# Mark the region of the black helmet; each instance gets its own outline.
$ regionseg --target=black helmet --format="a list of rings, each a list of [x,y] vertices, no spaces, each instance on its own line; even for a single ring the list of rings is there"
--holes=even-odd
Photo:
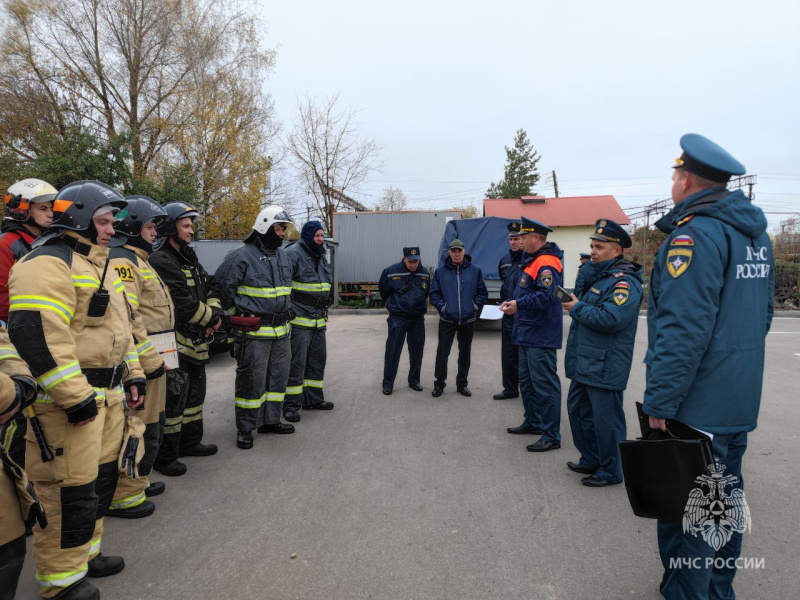
[[[115,222],[114,227],[115,231],[123,234],[130,238],[134,238],[140,235],[142,227],[147,223],[151,221],[155,222],[157,229],[166,218],[168,214],[162,206],[152,199],[146,196],[139,195],[125,196],[127,202],[126,213],[122,220]]]
[[[177,234],[176,222],[181,219],[186,218],[191,218],[193,222],[199,215],[196,209],[190,205],[182,202],[173,202],[167,204],[163,207],[166,212],[167,216],[160,224],[157,230],[159,235],[164,237],[173,236]]]
[[[92,225],[92,216],[97,209],[104,206],[111,206],[120,209],[124,209],[127,203],[122,195],[111,187],[98,181],[78,181],[67,185],[60,190],[56,196],[53,206],[53,222],[50,229],[55,230],[62,229],[78,231],[88,231]]]

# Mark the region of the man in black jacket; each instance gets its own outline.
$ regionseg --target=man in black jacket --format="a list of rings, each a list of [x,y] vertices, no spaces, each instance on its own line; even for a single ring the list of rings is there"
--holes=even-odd
[[[388,323],[388,333],[384,363],[383,394],[391,395],[404,343],[407,335],[410,366],[408,381],[409,387],[417,391],[422,391],[420,376],[425,338],[424,316],[427,310],[427,299],[430,292],[430,277],[428,271],[421,264],[419,247],[405,247],[403,251],[403,260],[384,269],[380,278],[379,290],[389,312]]]
[[[502,319],[501,348],[501,358],[503,391],[493,396],[495,400],[513,399],[519,397],[518,352],[518,347],[512,344],[512,335],[514,319],[514,315],[504,315]],[[521,245],[520,230],[520,223],[516,221],[507,225],[510,250],[499,262],[498,270],[501,280],[500,299],[501,303],[512,298],[514,290],[520,278],[523,252]]]
[[[151,265],[168,288],[175,306],[176,330],[179,358],[179,371],[169,370],[164,437],[154,469],[166,475],[177,476],[186,473],[186,466],[176,459],[180,456],[208,456],[217,453],[216,445],[202,443],[203,429],[203,407],[206,391],[205,365],[209,359],[208,340],[220,326],[222,313],[215,282],[201,266],[194,250],[189,247],[194,234],[192,225],[199,213],[191,206],[180,201],[163,206],[169,216],[160,224],[160,235],[166,237],[161,247],[150,255]]]

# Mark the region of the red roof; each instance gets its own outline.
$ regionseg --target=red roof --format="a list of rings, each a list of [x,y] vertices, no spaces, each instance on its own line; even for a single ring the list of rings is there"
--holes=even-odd
[[[630,221],[616,200],[612,195],[546,198],[540,196],[524,198],[527,202],[518,199],[484,199],[484,216],[518,219],[522,216],[539,221],[551,227],[587,226],[595,224],[597,220],[604,218],[612,220],[621,225],[629,225]]]

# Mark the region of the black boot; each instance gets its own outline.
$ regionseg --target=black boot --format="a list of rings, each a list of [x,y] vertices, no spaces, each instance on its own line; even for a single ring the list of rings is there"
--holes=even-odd
[[[112,576],[122,571],[125,565],[122,557],[118,556],[103,556],[101,552],[88,562],[88,576],[98,578]]]
[[[288,434],[294,433],[295,429],[293,425],[281,422],[274,424],[265,424],[257,428],[258,433],[265,433]]]
[[[150,497],[156,496],[162,494],[165,490],[165,483],[161,482],[150,482],[148,487],[145,490],[145,496]]]
[[[241,449],[251,449],[253,446],[253,437],[251,432],[247,431],[237,431],[237,447]]]
[[[132,519],[141,518],[146,517],[154,513],[156,507],[153,502],[145,500],[145,501],[136,506],[118,509],[109,509],[105,516]]]
[[[187,470],[186,465],[176,460],[168,462],[156,462],[153,467],[153,469],[167,476],[180,476],[185,474]]]
[[[179,454],[180,457],[187,456],[196,456],[194,457],[210,456],[216,454],[218,450],[217,446],[213,444],[206,444],[198,443],[197,445],[181,450]]]
[[[100,600],[100,591],[90,582],[85,578],[65,588],[51,599],[53,600]]]
[[[289,422],[299,422],[301,419],[301,417],[297,410],[287,410],[284,414],[284,419]]]

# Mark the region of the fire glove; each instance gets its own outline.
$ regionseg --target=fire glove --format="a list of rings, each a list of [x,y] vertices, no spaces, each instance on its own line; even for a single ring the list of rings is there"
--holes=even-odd
[[[130,395],[131,389],[135,387],[138,393],[138,397],[144,399],[146,391],[146,379],[136,378],[128,381],[124,383],[124,389],[126,394]],[[140,403],[136,410],[144,410],[144,400]]]
[[[139,464],[144,456],[145,450],[144,438],[145,424],[137,417],[127,415],[123,435],[123,442],[119,457],[119,471],[134,480],[139,478]]]

